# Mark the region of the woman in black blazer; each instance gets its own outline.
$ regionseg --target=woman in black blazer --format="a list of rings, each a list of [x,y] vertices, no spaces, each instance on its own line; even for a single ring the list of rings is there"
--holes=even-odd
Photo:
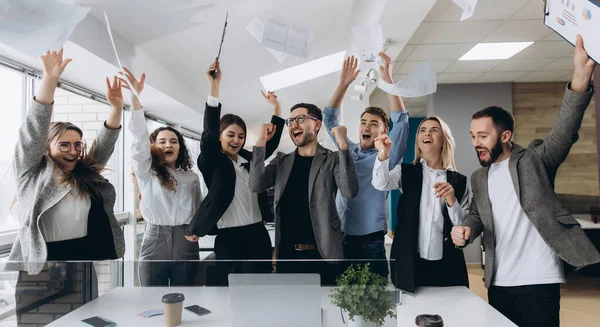
[[[268,203],[266,191],[260,194],[253,193],[248,186],[249,169],[252,153],[244,148],[247,133],[245,121],[240,117],[232,114],[227,114],[220,118],[221,112],[221,105],[218,100],[221,77],[220,63],[215,60],[206,73],[209,84],[209,95],[204,114],[204,127],[201,140],[201,152],[198,158],[198,165],[208,189],[208,193],[201,204],[188,228],[188,235],[203,237],[208,234],[217,235],[215,241],[215,254],[217,260],[228,260],[217,264],[216,284],[227,285],[228,274],[233,272],[248,273],[264,272],[271,273],[272,245],[263,221],[273,221],[273,215]],[[263,124],[262,128],[267,129],[269,137],[266,147],[268,157],[274,152],[279,144],[285,120],[279,117],[280,105],[274,93],[270,92],[266,95],[262,93],[266,100],[274,106],[274,113],[270,124]],[[216,71],[214,78],[209,72]],[[262,260],[252,262],[246,260]]]
[[[390,257],[396,261],[391,264],[392,280],[397,288],[413,293],[415,286],[469,286],[466,265],[462,250],[455,247],[450,236],[453,225],[460,225],[468,212],[469,200],[466,176],[456,172],[454,157],[455,142],[447,123],[435,116],[423,120],[417,129],[415,149],[415,160],[410,164],[399,164],[390,171],[388,165],[389,150],[392,145],[387,135],[379,136],[375,144],[379,152],[374,168],[372,184],[376,189],[388,191],[394,189],[400,189],[402,193],[397,208],[397,222]]]

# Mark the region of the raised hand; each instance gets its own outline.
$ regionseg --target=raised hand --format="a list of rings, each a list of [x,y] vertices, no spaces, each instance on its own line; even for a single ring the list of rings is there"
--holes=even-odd
[[[280,110],[281,112],[281,104],[278,99],[274,92],[268,91],[266,95],[261,89],[261,93],[267,102],[273,105],[275,110],[274,115],[279,116],[281,115]]]
[[[352,56],[345,59],[340,75],[340,85],[347,87],[355,80],[360,72],[361,71],[357,69],[358,65],[358,58]]]
[[[374,147],[378,150],[378,157],[379,161],[383,161],[389,158],[390,151],[392,146],[392,142],[390,138],[385,134],[383,134],[379,136],[375,139]]]
[[[213,96],[218,99],[219,95],[220,84],[222,76],[222,71],[220,67],[220,63],[216,58],[206,71],[206,75],[208,80],[209,86],[209,95]],[[212,73],[210,73],[214,71],[214,78]]]
[[[264,147],[269,140],[274,136],[276,130],[276,126],[270,123],[263,123],[261,126],[261,131],[260,129],[259,137],[256,142],[255,145],[256,146]]]
[[[381,79],[387,83],[392,84],[393,82],[392,76],[393,72],[393,61],[388,55],[383,52],[379,52],[379,56],[380,56],[382,60],[382,64],[379,68],[381,73]]]
[[[48,50],[44,56],[43,54],[40,58],[42,62],[44,74],[44,77],[55,79],[57,82],[60,77],[64,71],[66,67],[73,59],[63,59],[63,48],[59,51],[52,51]]]
[[[129,86],[130,84],[135,90],[140,95],[144,88],[145,84],[145,80],[146,76],[145,73],[142,74],[140,80],[136,79],[134,75],[125,67],[123,67],[124,72],[127,79],[127,81],[123,78],[119,76],[119,79],[122,83],[122,87],[126,89],[130,89]],[[123,76],[123,72],[120,72],[121,76]],[[129,85],[127,83],[128,80],[129,81]]]
[[[471,228],[466,226],[454,226],[452,229],[451,234],[452,240],[455,245],[461,247],[466,245],[471,235]]]
[[[107,100],[113,108],[118,108],[122,109],[124,106],[124,100],[121,87],[122,87],[121,80],[120,82],[115,75],[112,86],[108,77],[106,77],[107,95],[106,94]]]
[[[340,150],[346,150],[348,149],[347,138],[347,129],[345,126],[339,125],[341,126],[334,127],[331,131],[332,134],[335,138],[336,143],[337,143]]]
[[[589,57],[584,47],[583,42],[581,35],[577,35],[577,39],[573,57],[574,65],[574,72],[572,81],[571,86],[571,90],[577,92],[585,92],[589,89],[589,85],[594,71],[595,66],[595,62],[591,59]]]
[[[452,185],[446,182],[436,182],[433,187],[435,194],[437,198],[443,198],[447,201],[446,202],[449,207],[453,207],[456,201],[456,199],[454,189]]]

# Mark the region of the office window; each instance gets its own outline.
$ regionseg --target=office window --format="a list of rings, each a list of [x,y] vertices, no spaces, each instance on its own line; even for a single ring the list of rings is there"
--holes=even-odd
[[[2,117],[3,123],[0,129],[0,139],[2,142],[4,151],[0,151],[0,233],[18,229],[19,225],[18,219],[16,216],[16,211],[10,209],[17,209],[13,205],[16,198],[16,187],[13,176],[10,170],[11,164],[14,154],[13,150],[18,140],[18,130],[22,123],[25,110],[26,94],[25,77],[19,74],[4,68],[0,68],[0,89],[2,89]]]

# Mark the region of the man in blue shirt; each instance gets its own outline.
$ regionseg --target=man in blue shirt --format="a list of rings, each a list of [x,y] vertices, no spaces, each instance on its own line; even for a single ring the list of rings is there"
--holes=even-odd
[[[354,199],[347,199],[337,193],[336,202],[338,213],[342,220],[342,230],[344,234],[344,256],[346,260],[363,259],[372,259],[376,261],[370,263],[371,270],[386,278],[388,274],[384,241],[387,229],[386,212],[386,192],[376,190],[371,184],[373,168],[378,153],[374,146],[374,141],[379,135],[388,133],[390,122],[387,114],[383,109],[376,107],[367,107],[360,117],[359,144],[347,139],[348,146],[354,162],[359,184],[359,193]],[[390,156],[390,169],[396,166],[400,161],[405,152],[408,135],[408,114],[400,97],[389,94],[392,128],[389,132],[389,136],[395,146],[392,150]],[[353,57],[346,58],[340,76],[340,82],[324,112],[324,123],[329,134],[335,143],[335,138],[330,131],[339,125],[338,118],[343,98],[348,88],[358,75],[358,59]],[[382,80],[388,83],[392,83],[392,69],[393,62],[390,57],[383,53],[379,53],[384,63],[380,68]]]

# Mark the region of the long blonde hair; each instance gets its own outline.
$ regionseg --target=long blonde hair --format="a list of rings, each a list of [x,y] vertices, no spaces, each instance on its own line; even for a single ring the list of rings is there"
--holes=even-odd
[[[419,125],[417,129],[417,135],[423,123],[427,121],[434,121],[438,122],[441,127],[442,132],[444,137],[444,143],[442,146],[441,160],[441,164],[444,169],[450,166],[455,171],[457,171],[454,156],[454,152],[456,147],[455,142],[450,129],[448,125],[440,118],[436,116],[430,116],[423,120]],[[413,162],[415,165],[419,163],[422,155],[420,150],[417,136],[415,143],[415,158]]]

